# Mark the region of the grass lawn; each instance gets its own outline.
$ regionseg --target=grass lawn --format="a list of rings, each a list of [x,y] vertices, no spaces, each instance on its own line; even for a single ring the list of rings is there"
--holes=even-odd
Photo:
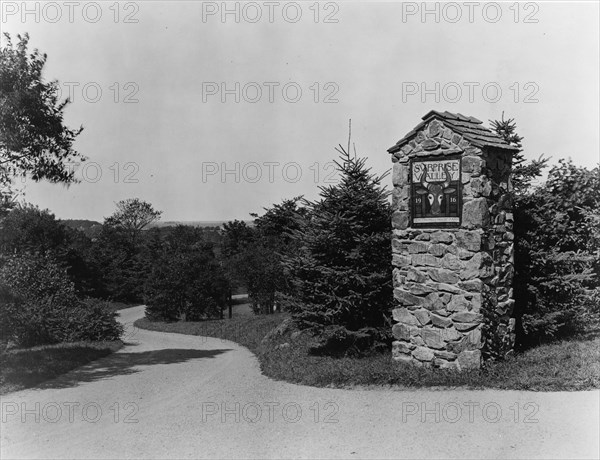
[[[109,342],[88,342],[66,343],[41,346],[25,349],[15,349],[0,353],[0,395],[34,386],[42,382],[56,377],[96,359],[106,356],[122,347],[123,343],[119,341],[111,341]]]
[[[517,355],[504,362],[493,364],[482,370],[457,372],[398,365],[392,361],[391,353],[359,358],[337,358],[308,355],[310,338],[303,334],[293,340],[289,335],[279,337],[267,345],[260,343],[264,336],[287,317],[286,313],[274,315],[243,317],[203,322],[153,323],[144,318],[136,321],[135,325],[143,329],[216,337],[234,341],[248,348],[258,356],[263,373],[273,379],[321,387],[345,388],[349,387],[382,386],[393,388],[464,388],[473,389],[494,388],[510,390],[551,391],[574,391],[600,388],[600,337],[575,339],[540,346]],[[279,347],[274,346],[288,342],[291,346]]]

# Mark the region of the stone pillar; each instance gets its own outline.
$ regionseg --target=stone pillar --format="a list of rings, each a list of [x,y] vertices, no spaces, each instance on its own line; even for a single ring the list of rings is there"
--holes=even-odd
[[[394,155],[392,204],[394,211],[392,219],[393,277],[395,305],[393,312],[393,357],[396,362],[455,369],[479,368],[484,359],[503,357],[514,348],[514,328],[512,291],[513,263],[513,221],[510,178],[513,149],[502,145],[475,145],[468,136],[450,127],[443,119],[433,118],[389,150]]]

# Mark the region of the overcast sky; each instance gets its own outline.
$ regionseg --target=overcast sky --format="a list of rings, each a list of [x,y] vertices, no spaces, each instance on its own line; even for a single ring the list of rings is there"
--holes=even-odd
[[[323,2],[228,2],[225,16],[222,2],[30,2],[26,15],[20,2],[2,2],[2,30],[12,34],[30,32],[31,45],[48,54],[45,79],[59,79],[66,98],[71,90],[74,101],[66,110],[65,122],[72,127],[85,126],[75,145],[90,160],[76,171],[82,182],[67,188],[61,185],[26,183],[26,199],[63,217],[101,220],[113,212],[115,201],[136,196],[164,212],[162,220],[210,220],[249,219],[248,214],[295,195],[317,198],[319,185],[325,185],[331,176],[335,145],[348,143],[348,119],[352,118],[352,139],[359,155],[368,157],[368,164],[381,174],[392,166],[387,149],[414,127],[431,108],[475,116],[486,123],[505,114],[516,119],[527,157],[552,156],[552,163],[570,156],[576,164],[592,167],[599,162],[599,2],[448,3],[423,3]]]

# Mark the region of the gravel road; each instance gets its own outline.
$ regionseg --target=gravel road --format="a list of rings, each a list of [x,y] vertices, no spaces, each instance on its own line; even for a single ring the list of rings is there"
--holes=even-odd
[[[38,388],[11,393],[2,397],[1,458],[372,458],[599,458],[600,408],[599,392],[541,393],[514,391],[467,391],[343,390],[314,388],[273,381],[261,374],[257,360],[248,350],[234,343],[218,339],[138,330],[130,325],[143,314],[144,306],[120,311],[120,320],[127,325],[127,345],[116,353],[71,372]]]

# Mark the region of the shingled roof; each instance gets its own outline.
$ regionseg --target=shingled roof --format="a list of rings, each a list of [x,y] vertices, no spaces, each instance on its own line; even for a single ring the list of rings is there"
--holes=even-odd
[[[445,111],[441,112],[432,110],[422,117],[422,121],[392,147],[387,152],[394,153],[398,151],[414,137],[425,126],[433,119],[437,119],[441,121],[456,133],[462,135],[465,140],[477,147],[494,147],[509,150],[518,151],[520,149],[507,143],[507,142],[489,129],[483,126],[483,122],[473,117],[468,117],[461,114],[456,114]]]

